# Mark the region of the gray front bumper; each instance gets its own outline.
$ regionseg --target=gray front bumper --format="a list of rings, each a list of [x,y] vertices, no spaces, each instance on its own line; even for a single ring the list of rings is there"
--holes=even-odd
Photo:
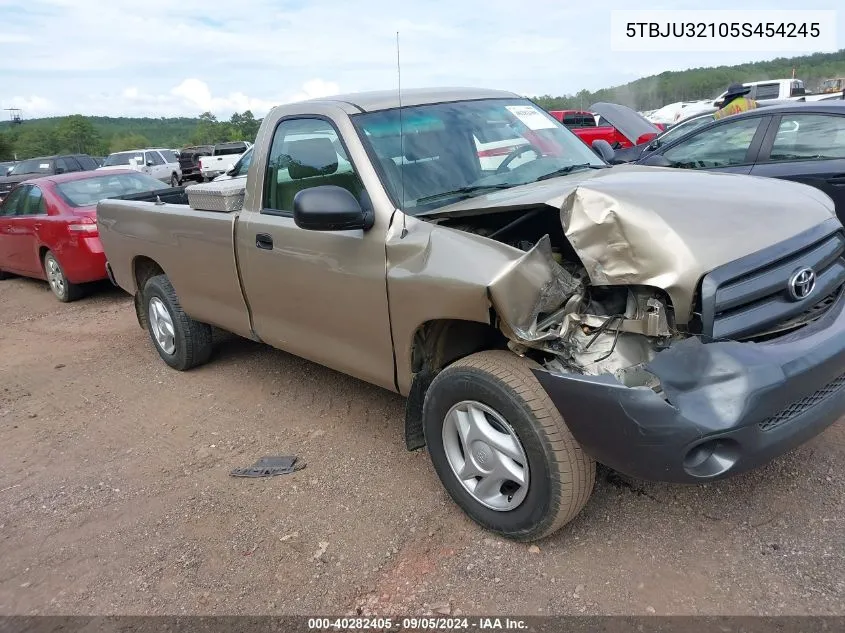
[[[788,335],[766,343],[717,342],[705,344],[691,337],[657,354],[647,369],[659,378],[667,398],[663,399],[650,389],[624,387],[611,376],[558,375],[541,369],[533,370],[583,449],[598,461],[622,473],[647,480],[692,483],[722,478],[755,468],[809,440],[845,414],[845,292],[821,319]]]

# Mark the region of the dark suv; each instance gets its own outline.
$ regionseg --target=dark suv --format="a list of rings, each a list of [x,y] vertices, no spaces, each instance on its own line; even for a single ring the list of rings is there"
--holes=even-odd
[[[193,146],[182,148],[179,152],[179,162],[183,180],[195,180],[202,181],[203,179],[200,169],[199,159],[203,156],[210,156],[213,152],[215,146],[209,145],[204,145],[200,146]]]
[[[39,177],[73,172],[95,170],[98,165],[90,156],[83,154],[73,154],[32,158],[19,161],[6,176],[0,177],[0,201],[19,183],[30,179]]]

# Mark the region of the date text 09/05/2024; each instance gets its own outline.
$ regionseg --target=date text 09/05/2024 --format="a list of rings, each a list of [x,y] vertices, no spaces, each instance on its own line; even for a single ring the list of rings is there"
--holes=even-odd
[[[526,630],[529,626],[524,620],[512,618],[486,617],[471,618],[459,617],[406,617],[402,618],[362,617],[342,617],[338,618],[309,618],[307,625],[309,630],[334,631],[355,631],[359,630],[382,631],[434,631],[441,630],[445,631],[472,630]]]
[[[820,22],[807,23],[790,23],[710,22],[627,22],[626,27],[626,37],[633,38],[762,38],[817,38],[821,35]]]

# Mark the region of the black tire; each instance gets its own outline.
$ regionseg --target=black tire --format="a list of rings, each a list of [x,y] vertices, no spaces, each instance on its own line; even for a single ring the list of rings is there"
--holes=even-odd
[[[0,270],[0,280],[5,280],[10,278],[14,276],[10,273]]]
[[[51,251],[47,251],[44,256],[42,263],[46,274],[49,286],[54,295],[62,302],[66,303],[75,301],[82,297],[84,293],[82,286],[69,282],[57,258]]]
[[[159,275],[149,279],[146,283],[143,292],[143,307],[146,318],[147,329],[154,347],[164,362],[174,369],[184,371],[205,363],[210,359],[212,351],[212,328],[207,324],[194,320],[183,311],[175,291],[166,275]],[[168,312],[172,324],[175,349],[169,354],[159,343],[149,314],[150,303],[156,297]]]
[[[171,187],[175,188],[179,186],[180,182],[178,177],[174,172],[171,177],[170,182]]]
[[[537,364],[507,351],[484,351],[458,360],[437,375],[426,393],[423,411],[426,442],[435,470],[452,499],[475,521],[487,529],[509,538],[521,541],[537,540],[553,533],[575,517],[585,505],[593,490],[595,479],[595,462],[583,452],[567,428],[563,419],[531,371]],[[443,443],[443,428],[446,415],[455,404],[468,400],[478,401],[498,412],[511,427],[522,445],[530,470],[530,479],[526,496],[515,509],[502,511],[490,509],[478,501],[467,491],[450,466]]]

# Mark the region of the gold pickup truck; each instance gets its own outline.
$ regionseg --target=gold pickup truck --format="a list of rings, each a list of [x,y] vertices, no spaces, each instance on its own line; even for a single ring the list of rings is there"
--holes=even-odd
[[[456,503],[480,525],[511,538],[527,541],[549,535],[577,515],[592,493],[596,461],[632,477],[673,482],[707,482],[754,468],[816,436],[845,413],[845,235],[829,198],[812,187],[771,179],[636,166],[608,166],[565,127],[530,101],[508,92],[467,89],[439,89],[354,94],[285,105],[272,110],[261,124],[247,178],[187,188],[190,204],[104,200],[98,207],[98,223],[112,281],[134,295],[137,315],[161,358],[174,369],[187,370],[212,358],[212,326],[260,341],[407,396],[405,433],[408,449],[427,447],[438,476]]]

